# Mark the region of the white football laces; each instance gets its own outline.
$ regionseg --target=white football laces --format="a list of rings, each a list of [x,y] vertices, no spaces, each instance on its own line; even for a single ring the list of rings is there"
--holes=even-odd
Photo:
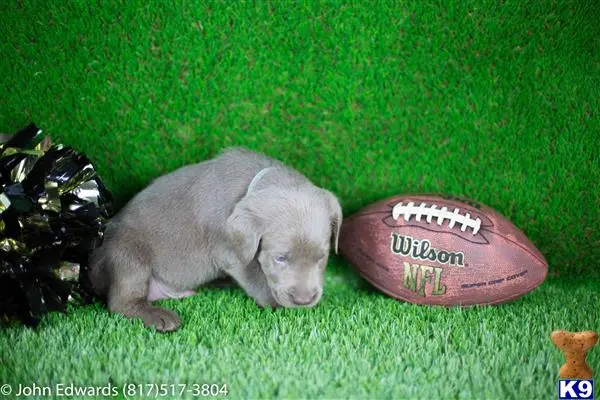
[[[461,225],[460,229],[463,233],[468,228],[472,228],[472,234],[476,235],[480,229],[481,225],[481,218],[472,218],[468,212],[461,214],[459,207],[450,212],[446,206],[439,208],[434,204],[428,205],[422,202],[418,205],[411,201],[406,204],[403,201],[395,205],[392,210],[392,217],[396,221],[402,214],[405,221],[409,221],[412,216],[415,216],[416,221],[420,223],[422,215],[426,217],[426,222],[431,223],[433,218],[437,218],[437,223],[440,227],[446,219],[449,221],[449,228],[452,229],[457,223]]]

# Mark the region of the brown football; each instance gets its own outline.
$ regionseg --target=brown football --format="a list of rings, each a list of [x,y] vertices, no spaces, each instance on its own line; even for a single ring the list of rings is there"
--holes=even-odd
[[[497,304],[518,298],[540,285],[547,275],[548,265],[543,256],[523,233],[507,219],[493,209],[472,200],[443,195],[423,194],[408,194],[391,197],[377,202],[344,219],[341,230],[339,247],[341,255],[349,261],[365,279],[378,289],[392,297],[412,303],[443,306]]]

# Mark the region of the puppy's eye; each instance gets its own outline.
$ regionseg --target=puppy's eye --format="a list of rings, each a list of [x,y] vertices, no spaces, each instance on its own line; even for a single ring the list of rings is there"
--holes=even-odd
[[[286,255],[279,255],[275,257],[275,261],[279,264],[286,264],[288,259]]]

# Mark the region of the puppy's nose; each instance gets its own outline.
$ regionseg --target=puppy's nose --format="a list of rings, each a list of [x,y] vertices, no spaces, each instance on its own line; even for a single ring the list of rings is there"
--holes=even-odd
[[[310,304],[315,301],[318,295],[316,291],[311,293],[300,295],[296,294],[292,296],[292,301],[297,305],[306,305]]]

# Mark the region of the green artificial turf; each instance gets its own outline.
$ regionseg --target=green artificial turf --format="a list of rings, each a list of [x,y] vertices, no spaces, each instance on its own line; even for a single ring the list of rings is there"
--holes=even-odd
[[[154,178],[185,164],[210,158],[224,147],[242,144],[280,159],[338,195],[346,216],[378,199],[401,192],[442,192],[473,198],[498,210],[521,228],[547,258],[551,275],[539,290],[505,306],[464,309],[427,308],[400,303],[370,289],[341,258],[332,258],[322,304],[313,310],[260,310],[239,290],[208,290],[191,299],[164,302],[182,314],[185,326],[174,334],[160,335],[95,306],[74,309],[68,316],[50,315],[36,332],[15,326],[0,332],[0,383],[75,383],[89,385],[136,383],[227,383],[231,397],[554,398],[561,355],[547,339],[551,329],[600,330],[600,121],[600,4],[592,1],[484,1],[480,0],[321,2],[259,1],[255,2],[141,1],[0,1],[0,132],[13,132],[33,121],[57,141],[87,153],[120,206]],[[600,345],[589,353],[590,365],[600,370]]]
[[[54,315],[45,319],[37,332],[15,327],[0,335],[1,363],[0,380],[14,385],[35,383],[52,387],[59,383],[83,386],[112,384],[121,388],[125,383],[146,384],[226,384],[230,398],[406,398],[435,399],[442,398],[547,399],[556,398],[557,375],[564,358],[550,341],[549,334],[554,329],[580,330],[598,328],[600,287],[588,281],[566,281],[553,278],[535,292],[509,305],[463,309],[430,308],[398,302],[370,289],[365,282],[353,275],[343,272],[345,265],[340,262],[334,264],[338,273],[328,275],[326,296],[315,309],[260,310],[239,289],[207,290],[192,298],[161,302],[182,314],[185,323],[179,331],[166,335],[144,329],[141,322],[133,323],[119,316],[111,316],[99,306],[77,309],[68,316]],[[600,367],[600,352],[597,348],[588,355],[589,365]]]

